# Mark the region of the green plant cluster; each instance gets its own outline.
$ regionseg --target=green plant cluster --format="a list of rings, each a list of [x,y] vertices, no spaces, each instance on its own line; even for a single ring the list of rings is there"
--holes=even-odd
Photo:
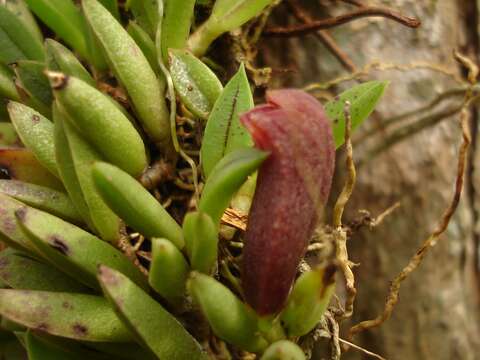
[[[240,194],[251,200],[255,186],[255,173],[268,154],[252,147],[252,139],[240,123],[239,116],[254,106],[247,74],[242,64],[225,86],[202,58],[216,38],[257,16],[272,0],[217,0],[209,10],[209,17],[193,31],[195,0],[159,1],[129,0],[121,12],[116,0],[82,0],[80,5],[72,0],[7,0],[0,3],[0,165],[6,179],[0,180],[0,240],[8,246],[0,254],[0,352],[5,359],[17,359],[24,350],[30,359],[207,359],[212,356],[199,313],[216,337],[239,350],[255,353],[262,359],[304,359],[304,354],[294,342],[317,325],[334,291],[334,283],[324,283],[325,268],[314,269],[298,278],[284,311],[273,318],[261,318],[242,301],[233,285],[218,280],[218,256],[220,223],[223,213]],[[152,152],[174,164],[180,151],[175,126],[177,100],[183,116],[206,125],[200,155],[204,186],[195,211],[189,211],[180,225],[138,179],[152,164]],[[350,101],[354,128],[371,113],[386,86],[385,82],[369,82],[350,89],[325,106],[331,119],[337,147],[342,144],[344,133],[344,101]],[[148,274],[143,274],[124,246],[130,231],[138,232],[149,241],[151,256]],[[128,95],[129,108],[104,92],[98,80],[107,73]],[[45,39],[36,21],[56,37]]]

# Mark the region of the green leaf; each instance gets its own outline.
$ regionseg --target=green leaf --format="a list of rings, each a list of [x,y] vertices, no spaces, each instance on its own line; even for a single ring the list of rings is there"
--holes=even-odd
[[[104,61],[100,55],[101,51],[95,45],[94,40],[91,36],[86,22],[79,9],[77,8],[72,0],[25,0],[31,9],[35,14],[40,19],[61,38],[70,46],[76,50],[82,57],[87,59],[95,65],[101,71],[105,66]]]
[[[32,329],[36,329],[49,334],[74,339],[88,341],[132,341],[132,336],[115,314],[108,303],[103,297],[83,294],[22,290],[0,289],[0,314],[10,320]]]
[[[155,237],[168,239],[180,249],[184,248],[184,242],[181,228],[177,223],[154,197],[147,190],[143,188],[139,182],[118,168],[108,163],[98,163],[94,165],[92,175],[96,186],[100,194],[113,211],[131,227],[145,236],[150,238]]]
[[[5,6],[0,6],[0,48],[2,49],[0,52],[0,61],[4,64],[10,64],[22,60],[28,59],[42,61],[44,60],[44,53],[42,43],[26,24]]]
[[[64,120],[63,120],[56,103],[54,103],[52,111],[55,124],[54,132],[55,152],[58,169],[60,176],[69,196],[70,196],[76,209],[90,229],[95,230],[95,227],[91,218],[90,215],[89,209],[83,195],[78,177],[73,162],[70,146],[63,127]]]
[[[66,115],[65,120],[71,123],[92,146],[106,159],[134,176],[139,176],[147,166],[146,152],[142,138],[125,115],[118,109],[108,97],[98,90],[79,79],[72,77],[67,77],[62,74],[54,73],[49,73],[50,78],[59,107],[60,111]]]
[[[111,211],[98,192],[93,182],[92,175],[92,170],[93,164],[97,161],[102,160],[101,156],[94,150],[86,140],[81,137],[81,136],[68,121],[65,121],[63,126],[70,148],[74,167],[81,190],[89,210],[90,216],[97,232],[102,239],[113,244],[118,243],[121,235],[123,225],[120,219]]]
[[[183,223],[183,229],[187,251],[189,256],[192,269],[207,274],[211,274],[215,269],[217,263],[218,247],[218,233],[216,224],[212,220],[210,216],[205,213],[199,212],[187,213]]]
[[[12,71],[4,65],[0,63],[0,96],[10,99],[18,101],[20,98],[15,85],[14,80],[14,75]]]
[[[260,360],[307,360],[303,351],[299,346],[292,342],[287,340],[281,340],[270,345],[263,355]]]
[[[211,277],[200,273],[192,272],[187,285],[189,292],[202,311],[216,335],[229,343],[251,352],[258,352],[264,349],[267,345],[266,341],[259,335],[258,320],[256,314],[243,303],[225,286]]]
[[[157,56],[157,52],[155,44],[153,40],[143,28],[136,23],[132,21],[130,21],[127,27],[127,33],[131,36],[142,51],[147,59],[150,65],[156,74],[160,74],[161,71],[159,67]]]
[[[289,336],[294,337],[306,335],[317,325],[328,306],[331,298],[335,290],[335,266],[331,265],[303,273],[297,280],[291,293],[289,296],[287,304],[281,315],[281,321]]]
[[[98,277],[106,296],[114,307],[118,315],[132,332],[160,359],[172,359],[207,360],[208,358],[197,342],[174,317],[170,314],[157,302],[150,297],[141,289],[122,274],[105,266],[100,266]]]
[[[177,306],[182,304],[189,268],[188,264],[183,255],[169,240],[164,239],[154,238],[152,241],[152,256],[149,273],[149,283],[151,287],[171,304]]]
[[[15,129],[11,123],[0,123],[0,147],[5,147],[3,146],[12,147],[18,147],[22,145],[21,141],[16,132]]]
[[[96,278],[98,264],[105,264],[126,274],[142,287],[146,287],[146,278],[134,264],[122,253],[112,246],[87,232],[50,214],[25,206],[15,212],[18,223],[29,239],[44,257],[53,265],[82,283],[92,288],[99,288]]]
[[[15,212],[26,205],[6,195],[0,193],[0,240],[9,246],[29,253],[37,254],[38,252],[20,228],[17,226],[16,221]]]
[[[86,292],[88,289],[63,273],[59,271],[55,268],[42,262],[28,254],[11,248],[8,248],[0,252],[0,279],[6,283],[10,287],[14,289],[35,290],[58,292]]]
[[[84,354],[76,354],[72,352],[67,351],[63,348],[55,345],[46,341],[37,335],[34,335],[31,331],[27,331],[25,340],[29,360],[44,360],[51,359],[74,360],[80,360],[85,359]]]
[[[246,180],[248,176],[256,170],[268,156],[268,153],[252,148],[247,148],[234,151],[229,153],[219,161],[213,170],[205,184],[201,197],[199,205],[199,209],[209,215],[215,224],[219,224],[224,211],[228,206],[232,197]]]
[[[167,152],[171,147],[171,134],[168,111],[164,94],[164,78],[158,79],[142,51],[120,23],[103,7],[95,0],[83,0],[82,5],[88,21],[103,47],[112,70],[127,92],[140,121],[147,133],[162,151]],[[158,13],[156,7],[154,13]]]
[[[7,108],[12,122],[20,138],[27,148],[31,150],[39,162],[54,175],[58,177],[58,171],[55,157],[54,136],[54,126],[52,122],[34,110],[18,102],[10,101]]]
[[[64,193],[56,190],[41,186],[24,182],[13,180],[0,180],[0,192],[33,207],[50,213],[73,223],[82,223],[82,219],[78,213],[69,197]]]
[[[376,105],[382,96],[389,82],[387,81],[371,81],[356,86],[342,93],[332,101],[328,102],[325,106],[325,111],[327,115],[333,122],[333,132],[335,143],[337,148],[341,146],[344,142],[345,126],[345,116],[344,112],[345,104],[345,100],[351,103],[350,111],[352,122],[352,130],[356,129],[373,111]]]
[[[208,177],[216,164],[228,153],[235,150],[252,146],[252,141],[250,136],[246,130],[240,123],[239,115],[249,110],[254,106],[253,99],[243,63],[238,72],[229,82],[216,102],[208,119],[202,143],[201,152],[202,166],[204,171],[205,177]]]
[[[48,69],[52,71],[58,71],[63,73],[68,76],[73,76],[83,81],[92,86],[96,86],[95,81],[72,52],[67,48],[58,42],[52,39],[46,39],[45,42],[46,56],[47,60],[46,60]]]
[[[170,71],[174,85],[179,97],[186,107],[196,115],[203,119],[207,119],[209,114],[212,109],[215,102],[220,95],[223,89],[222,84],[213,72],[200,60],[187,51],[181,50],[169,49],[169,56]]]
[[[99,0],[100,3],[119,21],[121,20],[120,17],[117,0]]]
[[[129,0],[130,8],[134,16],[135,20],[149,35],[153,39],[156,33],[159,20],[158,15],[158,0]]]
[[[44,167],[39,163],[32,151],[24,148],[0,148],[0,168],[2,172],[10,178],[59,190],[64,190],[62,183]]]
[[[21,60],[15,64],[14,69],[19,85],[28,96],[29,100],[34,104],[36,109],[46,116],[50,117],[51,112],[50,108],[53,100],[53,97],[48,80],[44,73],[46,66],[43,62],[25,60]]]
[[[43,36],[39,28],[37,23],[29,9],[24,0],[6,0],[0,4],[4,6],[8,9],[27,27],[32,35],[36,37],[39,42],[43,42]]]
[[[201,56],[205,53],[212,42],[223,33],[236,29],[251,19],[259,15],[266,6],[273,2],[273,0],[217,0],[214,5],[211,15],[207,21],[199,27],[195,33],[189,38],[188,47],[196,56]]]
[[[167,62],[168,58],[168,49],[181,49],[185,48],[194,16],[194,10],[195,0],[178,0],[176,1],[166,1],[164,15],[161,32],[161,44],[162,54],[164,62]]]

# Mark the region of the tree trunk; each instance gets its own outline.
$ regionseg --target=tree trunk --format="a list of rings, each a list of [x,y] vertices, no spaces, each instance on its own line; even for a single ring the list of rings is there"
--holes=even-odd
[[[357,184],[345,218],[345,223],[359,217],[358,209],[367,209],[375,216],[399,200],[402,205],[375,229],[356,232],[349,241],[350,259],[360,265],[355,268],[357,295],[353,319],[344,324],[345,329],[360,321],[373,318],[382,312],[390,281],[399,273],[437,224],[452,198],[461,135],[457,113],[391,146],[376,156],[371,149],[391,141],[396,127],[382,129],[386,119],[426,104],[441,92],[459,86],[453,78],[437,71],[409,69],[405,70],[371,71],[365,79],[383,79],[392,81],[377,111],[355,136],[354,157],[359,166]],[[354,338],[354,342],[389,359],[475,359],[480,352],[479,251],[478,221],[479,197],[475,190],[480,188],[480,176],[472,165],[480,160],[476,150],[476,110],[471,110],[474,139],[461,202],[447,230],[416,271],[402,283],[400,298],[391,318],[378,328],[366,331]],[[459,49],[477,62],[479,54],[477,21],[478,7],[474,0],[392,0],[380,2],[422,20],[421,29],[413,30],[386,19],[361,19],[332,30],[331,34],[359,69],[373,61],[403,65],[421,62],[440,65],[457,76],[462,77],[462,70],[452,57],[453,50]],[[261,65],[273,66],[274,72],[273,86],[289,85],[300,86],[328,80],[346,72],[314,34],[290,40],[263,38]],[[336,1],[316,3],[304,1],[313,19],[325,16],[326,8],[335,14],[353,9]],[[344,179],[344,161],[339,159],[335,186],[340,190]],[[432,112],[443,111],[462,102],[460,96],[437,106]],[[275,18],[279,25],[296,22],[282,12],[282,5]],[[351,348],[344,358],[357,359],[367,356]],[[374,136],[362,141],[362,134],[377,128]],[[348,81],[332,91],[336,93],[353,83]]]

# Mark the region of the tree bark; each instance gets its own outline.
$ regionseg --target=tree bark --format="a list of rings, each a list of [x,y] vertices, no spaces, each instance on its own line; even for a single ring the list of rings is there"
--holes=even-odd
[[[388,148],[373,158],[370,150],[388,141],[394,130],[381,128],[384,121],[392,116],[424,105],[438,94],[459,85],[451,77],[436,71],[411,69],[407,71],[372,71],[365,79],[386,79],[391,83],[377,111],[355,136],[354,157],[359,165],[357,184],[345,217],[346,223],[358,217],[358,209],[368,209],[372,215],[378,214],[399,200],[402,206],[376,228],[355,233],[349,241],[350,259],[360,265],[355,268],[357,295],[353,319],[342,326],[344,330],[360,321],[373,318],[382,312],[390,281],[399,273],[437,224],[452,198],[461,133],[457,113]],[[366,331],[354,338],[354,342],[389,359],[476,359],[480,350],[480,315],[479,289],[480,285],[478,220],[480,177],[474,166],[480,160],[474,139],[461,202],[448,228],[417,270],[402,283],[399,301],[391,318],[378,328]],[[453,59],[452,52],[458,48],[477,62],[479,54],[477,21],[478,7],[475,0],[391,0],[375,2],[400,10],[407,15],[419,17],[422,21],[421,29],[413,30],[386,19],[362,19],[334,29],[330,33],[359,69],[373,61],[406,65],[418,62],[437,64],[459,77],[464,75],[461,68]],[[263,38],[260,65],[272,66],[274,70],[273,86],[304,86],[313,82],[330,80],[346,72],[314,34],[291,40]],[[327,10],[336,15],[353,8],[338,2],[302,2],[313,18],[325,17]],[[296,22],[279,8],[273,21],[283,25]],[[344,161],[339,159],[335,186],[340,190],[344,179]],[[369,357],[352,349],[345,356],[346,360]],[[462,101],[460,96],[436,109],[442,111]],[[375,135],[364,141],[361,134],[377,128]],[[472,108],[472,129],[476,131],[477,112]],[[332,92],[336,93],[354,83],[346,82]]]

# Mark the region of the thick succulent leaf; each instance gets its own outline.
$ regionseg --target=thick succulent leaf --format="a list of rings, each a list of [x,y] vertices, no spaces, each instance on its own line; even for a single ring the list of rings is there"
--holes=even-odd
[[[73,48],[83,57],[93,61],[96,67],[102,67],[103,64],[98,60],[96,55],[90,53],[91,42],[94,40],[90,38],[88,27],[84,18],[81,13],[72,0],[25,0],[31,9],[35,14],[40,19],[61,38],[69,45]]]
[[[149,283],[153,289],[173,305],[181,305],[185,291],[186,280],[188,276],[189,268],[188,264],[183,254],[168,240],[164,239],[154,238],[152,241],[152,256],[149,273]]]
[[[18,147],[22,146],[22,143],[18,135],[15,130],[14,126],[10,123],[0,123],[0,147]]]
[[[326,309],[335,290],[335,266],[327,266],[329,267],[316,269],[302,274],[297,280],[291,293],[289,296],[287,304],[281,315],[281,321],[289,336],[293,337],[302,336],[308,333],[318,324]]]
[[[131,343],[121,343],[117,342],[113,343],[99,342],[94,343],[90,342],[89,343],[83,342],[82,345],[97,352],[99,351],[106,355],[107,358],[104,360],[111,360],[112,358],[122,360],[159,360],[150,351],[139,345]]]
[[[373,111],[376,105],[382,96],[388,84],[388,81],[371,81],[355,86],[342,93],[333,100],[329,102],[325,105],[325,111],[327,115],[333,122],[333,131],[336,148],[340,147],[344,143],[345,131],[345,115],[344,110],[346,101],[350,101],[350,112],[352,123],[352,130],[358,127]]]
[[[76,354],[72,352],[67,351],[63,348],[55,345],[46,341],[42,338],[38,336],[33,334],[31,331],[27,331],[25,339],[27,352],[28,352],[28,360],[44,360],[51,359],[74,360],[80,360],[85,359],[83,356],[86,354]]]
[[[27,148],[31,150],[41,164],[53,174],[58,177],[58,171],[55,157],[54,138],[54,126],[52,122],[33,109],[27,106],[17,102],[11,101],[8,105],[8,109],[11,120],[15,128],[23,143]]]
[[[204,63],[189,52],[185,50],[181,50],[169,49],[169,56],[170,71],[175,88],[181,100],[189,110],[196,115],[203,119],[207,119],[210,112],[223,89],[222,84],[214,73]]]
[[[30,31],[31,34],[37,38],[39,42],[43,42],[43,36],[39,28],[37,23],[29,9],[24,0],[6,0],[0,4],[11,11],[14,15],[26,25]]]
[[[154,70],[156,74],[160,74],[160,68],[158,63],[157,52],[156,48],[155,43],[145,30],[139,25],[136,22],[130,21],[127,27],[127,31],[129,34],[140,48],[144,54],[153,70]]]
[[[208,177],[216,164],[228,153],[235,150],[251,146],[253,143],[249,134],[246,130],[240,123],[239,118],[240,114],[250,110],[254,105],[249,83],[242,63],[238,72],[228,83],[225,87],[222,93],[216,102],[208,119],[202,143],[201,152],[202,165],[205,177]]]
[[[117,313],[127,326],[155,355],[161,359],[181,360],[185,359],[194,360],[207,360],[208,358],[197,342],[174,317],[170,314],[157,302],[124,275],[106,266],[100,266],[98,277],[106,296],[115,308]]]
[[[200,273],[193,272],[188,282],[188,291],[200,308],[207,319],[214,333],[220,338],[231,344],[236,345],[248,351],[254,352],[258,352],[262,350],[267,346],[267,342],[259,335],[258,320],[254,312],[243,303],[225,286],[211,277]]]
[[[42,108],[49,109],[52,103],[53,97],[48,80],[44,73],[46,69],[45,63],[36,61],[26,60],[21,60],[16,62],[14,68],[15,73],[20,86],[31,99],[35,101],[35,103],[41,103]],[[44,110],[43,114],[50,110]]]
[[[162,54],[164,62],[167,62],[168,56],[168,49],[183,49],[185,46],[190,33],[192,22],[194,15],[194,10],[195,0],[181,0],[177,1],[166,1],[165,5],[164,14],[161,31],[161,44]]]
[[[0,171],[9,178],[60,190],[64,189],[62,183],[44,167],[39,163],[32,151],[24,148],[12,148],[0,148]]]
[[[146,287],[146,278],[134,264],[122,253],[112,246],[87,232],[50,214],[26,206],[16,211],[16,215],[18,223],[29,239],[44,257],[61,270],[81,282],[92,288],[99,288],[96,278],[96,272],[99,264],[105,264],[124,273],[142,287]]]
[[[186,247],[189,257],[192,269],[201,272],[208,274],[215,270],[218,252],[218,233],[217,226],[212,220],[210,216],[205,213],[199,212],[192,212],[187,214],[183,222],[183,229]]]
[[[31,30],[27,24],[23,22],[10,10],[5,6],[0,6],[0,47],[2,50],[0,53],[0,61],[4,64],[10,64],[20,60],[24,60],[28,59],[42,61],[44,60],[44,53],[41,41]]]
[[[73,161],[70,146],[64,130],[63,124],[64,122],[55,102],[52,111],[55,124],[54,132],[55,152],[58,170],[63,183],[76,209],[90,229],[94,230],[95,228],[91,219],[89,209],[83,195]]]
[[[18,249],[31,253],[36,253],[38,252],[23,232],[16,224],[15,212],[25,206],[24,204],[6,195],[0,193],[0,240],[9,246]]]
[[[46,59],[48,70],[61,72],[68,76],[73,76],[82,80],[92,86],[96,85],[95,81],[72,52],[67,48],[58,42],[52,39],[45,39]]]
[[[78,132],[74,128],[67,120],[63,125],[66,136],[70,147],[73,163],[83,196],[87,204],[91,218],[97,232],[103,240],[113,243],[117,243],[120,237],[120,233],[123,228],[122,222],[103,200],[95,187],[92,177],[92,170],[93,164],[98,161],[103,159]]]
[[[268,156],[268,153],[252,148],[247,148],[234,151],[228,154],[217,163],[205,184],[201,197],[199,205],[199,209],[209,215],[215,224],[219,224],[221,218],[231,199],[234,194],[246,180],[248,176],[256,170]]]
[[[14,75],[12,71],[6,66],[0,63],[0,96],[10,99],[18,101],[20,98],[15,85],[14,80]]]
[[[155,198],[147,190],[143,188],[139,182],[118,168],[108,163],[98,163],[94,165],[92,173],[95,184],[100,194],[113,211],[131,227],[135,230],[148,237],[155,237],[168,239],[180,249],[184,248],[184,243],[182,229]]]
[[[82,223],[82,218],[78,213],[69,197],[65,193],[45,187],[15,180],[4,180],[0,179],[0,192],[33,207],[50,213],[73,223]]]
[[[292,342],[287,340],[281,340],[276,342],[269,346],[269,347],[262,356],[260,360],[304,360],[306,359],[305,355],[303,351],[299,346]]]
[[[111,162],[134,176],[140,175],[147,165],[146,153],[142,138],[125,115],[117,108],[109,98],[98,90],[79,79],[58,74],[49,74],[56,98],[59,105],[59,109],[67,115],[66,120],[72,123],[85,139],[89,141],[101,155]]]
[[[119,21],[120,21],[120,17],[117,0],[97,0],[118,20]]]
[[[27,253],[9,248],[0,252],[0,279],[11,288],[16,289],[49,291],[56,292],[88,292],[87,288],[50,265],[44,263],[33,257]]]
[[[156,32],[159,19],[158,14],[158,0],[130,0],[129,2],[131,10],[137,23],[147,32],[152,39],[155,37]]]
[[[141,123],[152,140],[164,151],[169,151],[171,146],[171,137],[168,110],[165,101],[163,80],[159,81],[142,51],[119,22],[102,6],[95,0],[83,0],[82,5],[87,18],[93,30],[103,47],[112,69],[118,79],[126,89]],[[158,13],[156,7],[154,13]]]
[[[83,294],[9,289],[0,289],[0,314],[8,319],[31,329],[39,330],[52,335],[80,340],[101,342],[108,341],[131,341],[133,337],[118,318],[108,303],[103,297]]]

